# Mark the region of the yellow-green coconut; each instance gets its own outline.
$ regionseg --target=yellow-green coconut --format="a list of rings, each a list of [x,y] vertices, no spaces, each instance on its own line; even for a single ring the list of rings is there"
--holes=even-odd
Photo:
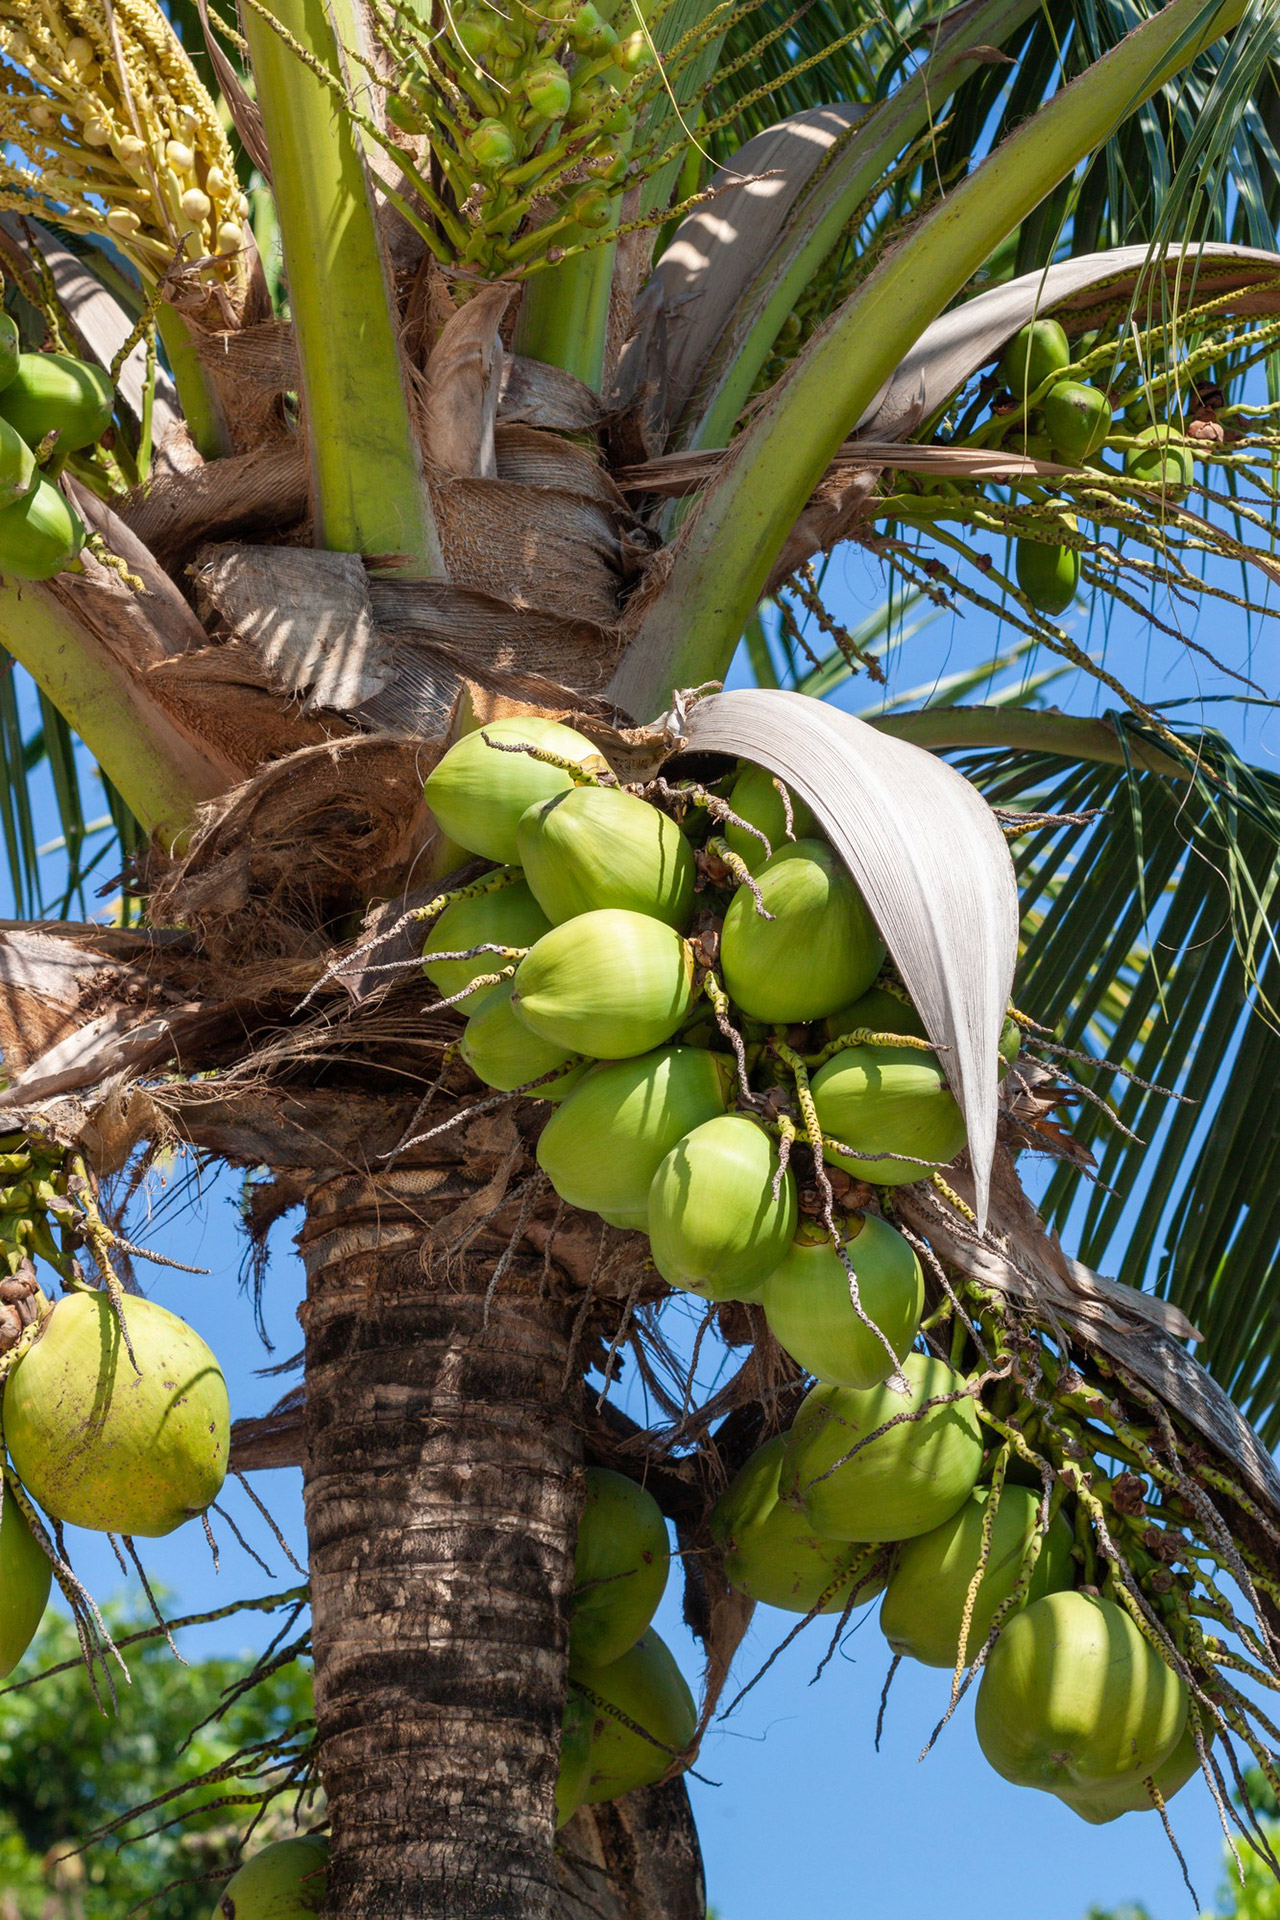
[[[548,1042],[601,1059],[623,1059],[649,1052],[667,1040],[689,1012],[694,994],[694,956],[688,943],[664,922],[623,909],[603,909],[587,913],[550,929],[521,961],[514,977],[511,1006],[523,1023]]]
[[[503,717],[465,735],[447,750],[425,782],[425,796],[442,832],[464,849],[504,864],[518,863],[517,832],[519,821],[529,807],[575,785],[572,776],[556,766],[539,761],[527,753],[501,750],[526,744],[544,750],[593,774],[607,769],[604,759],[584,736],[559,723],[536,715]]]
[[[517,835],[518,856],[533,893],[552,923],[557,923],[600,908],[618,908],[648,914],[681,931],[687,926],[693,908],[694,866],[691,847],[674,821],[636,795],[604,786],[576,786],[532,806],[521,818]]]
[[[915,1253],[900,1233],[875,1215],[854,1213],[838,1223],[845,1253],[856,1275],[860,1307],[892,1347],[892,1354],[854,1309],[848,1271],[820,1222],[804,1220],[782,1260],[765,1279],[762,1301],[770,1327],[783,1349],[820,1380],[845,1387],[866,1389],[887,1378],[914,1343],[924,1308],[924,1278]]]
[[[584,1699],[591,1711],[590,1774],[584,1798],[589,1804],[610,1800],[660,1779],[693,1736],[697,1718],[693,1697],[667,1645],[652,1628],[626,1653],[609,1665],[570,1664],[570,1691]]]
[[[834,850],[823,841],[810,839],[782,845],[759,869],[755,880],[765,909],[773,918],[762,917],[751,889],[744,884],[735,893],[724,922],[721,944],[723,980],[732,1001],[751,1019],[777,1025],[825,1018],[869,988],[884,962],[886,949],[856,882]]]
[[[656,1501],[647,1490],[620,1473],[594,1467],[588,1469],[586,1497],[579,1523],[570,1625],[570,1658],[594,1665],[607,1665],[628,1650],[648,1628],[664,1591],[669,1571],[669,1544],[666,1523]]]
[[[724,1114],[693,1129],[665,1156],[653,1178],[648,1200],[648,1228],[655,1267],[670,1284],[712,1300],[758,1300],[764,1281],[785,1254],[796,1230],[797,1193],[790,1167],[782,1175],[775,1200],[772,1188],[779,1162],[773,1139],[756,1120],[741,1114]]]
[[[850,1151],[844,1154],[831,1147],[824,1156],[865,1182],[891,1186],[926,1178],[931,1167],[948,1164],[965,1144],[964,1120],[934,1054],[914,1049],[861,1044],[841,1050],[819,1068],[812,1081],[814,1102],[825,1137]]]
[[[507,963],[500,954],[486,953],[469,960],[437,961],[432,956],[438,953],[461,952],[482,945],[527,948],[549,930],[550,923],[517,869],[504,869],[505,884],[454,902],[434,921],[423,952],[423,971],[444,998],[461,993],[474,980],[501,970]],[[475,1009],[488,989],[477,989],[456,1004],[469,1012]]]
[[[573,1050],[543,1040],[518,1018],[511,1005],[512,983],[508,981],[483,991],[475,1003],[459,1043],[459,1051],[480,1081],[500,1091],[509,1091],[539,1080],[576,1057]],[[588,1069],[581,1061],[561,1075],[535,1088],[528,1096],[554,1103],[566,1097]]]
[[[41,1621],[50,1593],[52,1569],[50,1560],[34,1536],[7,1482],[0,1494],[0,1679],[7,1678],[22,1659]]]
[[[787,1439],[779,1434],[757,1449],[743,1465],[710,1514],[711,1533],[723,1554],[726,1578],[732,1586],[755,1601],[804,1615],[820,1605],[822,1613],[842,1613],[853,1597],[859,1603],[873,1599],[884,1587],[883,1576],[872,1572],[879,1549],[818,1536],[804,1514],[778,1499],[778,1485]]]
[[[607,1217],[626,1216],[629,1224],[645,1225],[650,1185],[664,1157],[690,1130],[724,1112],[734,1073],[731,1059],[700,1048],[681,1046],[661,1049],[632,1059],[596,1065],[584,1076],[545,1127],[538,1141],[537,1160],[560,1196],[570,1203]]]
[[[322,1911],[326,1894],[328,1843],[324,1836],[302,1836],[274,1842],[249,1859],[227,1883],[211,1920],[306,1920]]]

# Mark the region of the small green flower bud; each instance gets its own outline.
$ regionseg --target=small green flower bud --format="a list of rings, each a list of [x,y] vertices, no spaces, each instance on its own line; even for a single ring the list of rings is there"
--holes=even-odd
[[[485,119],[478,123],[467,138],[467,144],[473,159],[478,166],[488,171],[497,171],[511,164],[514,158],[515,150],[511,134],[503,122],[495,119]]]
[[[613,199],[602,187],[594,186],[582,190],[575,195],[567,210],[578,225],[588,230],[595,231],[601,230],[611,222]]]
[[[526,72],[522,82],[524,93],[535,113],[549,120],[560,120],[568,111],[572,96],[571,82],[563,67],[555,62],[550,62]]]
[[[616,44],[618,37],[615,30],[602,18],[594,5],[588,0],[578,10],[573,22],[571,33],[573,43],[578,52],[592,58],[599,57],[609,52]]]
[[[634,75],[652,63],[653,55],[648,36],[641,30],[637,30],[614,45],[612,56],[614,62],[625,74]]]

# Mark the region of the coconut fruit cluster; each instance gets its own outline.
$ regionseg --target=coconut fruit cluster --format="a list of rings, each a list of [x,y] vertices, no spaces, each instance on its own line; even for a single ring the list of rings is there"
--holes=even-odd
[[[77,558],[84,541],[86,528],[51,476],[67,455],[97,442],[111,422],[115,393],[106,371],[64,353],[20,353],[16,325],[9,316],[0,312],[0,575],[35,580],[49,579]],[[49,461],[55,463],[49,474],[40,469]]]
[[[894,1654],[958,1672],[983,1654],[976,1723],[984,1754],[1006,1779],[1053,1792],[1091,1822],[1162,1804],[1196,1769],[1198,1723],[1185,1684],[1120,1605],[1089,1585],[1072,1526],[1072,1498],[985,1445],[974,1380],[919,1347],[926,1286],[915,1246],[892,1222],[894,1188],[938,1173],[966,1144],[963,1118],[919,1016],[895,978],[867,904],[812,813],[764,769],[743,763],[718,783],[623,786],[585,735],[532,714],[488,724],[448,749],[426,784],[442,832],[493,867],[444,897],[423,956],[428,976],[467,1016],[460,1049],[482,1082],[548,1103],[537,1161],[563,1201],[648,1236],[653,1264],[669,1285],[713,1301],[757,1304],[779,1343],[814,1381],[791,1426],[752,1453],[714,1507],[709,1525],[730,1584],[755,1601],[800,1614],[838,1614],[880,1596],[882,1628]],[[693,1733],[694,1706],[669,1654],[648,1625],[662,1585],[641,1543],[665,1541],[660,1514],[630,1482],[597,1476],[584,1518],[560,1787],[561,1813],[660,1777]],[[1020,1044],[1011,1019],[1000,1044],[1007,1062]]]

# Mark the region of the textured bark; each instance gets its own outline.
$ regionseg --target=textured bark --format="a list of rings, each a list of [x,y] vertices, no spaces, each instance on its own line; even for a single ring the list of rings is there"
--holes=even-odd
[[[430,1176],[403,1175],[395,1182],[343,1176],[312,1191],[302,1243],[309,1284],[304,1316],[308,1415],[306,1493],[315,1633],[317,1725],[335,1843],[327,1912],[352,1920],[558,1920],[562,1913],[554,1848],[554,1791],[566,1666],[566,1612],[581,1486],[580,1445],[565,1384],[569,1315],[540,1292],[541,1263],[514,1262],[485,1310],[492,1259],[434,1257],[423,1219]]]

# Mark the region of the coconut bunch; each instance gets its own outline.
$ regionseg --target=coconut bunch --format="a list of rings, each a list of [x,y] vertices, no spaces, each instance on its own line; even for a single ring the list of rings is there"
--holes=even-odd
[[[744,765],[714,788],[657,781],[644,791],[623,787],[589,739],[554,721],[532,716],[498,720],[454,743],[428,778],[425,794],[442,831],[459,846],[499,865],[434,901],[423,966],[446,1000],[468,1015],[459,1050],[480,1080],[497,1090],[526,1092],[555,1108],[539,1140],[538,1163],[561,1198],[615,1226],[645,1231],[662,1278],[709,1301],[759,1301],[771,1274],[810,1250],[792,1155],[799,1142],[811,1160],[829,1256],[857,1297],[856,1265],[848,1251],[864,1221],[835,1222],[832,1196],[862,1183],[883,1189],[931,1175],[964,1147],[964,1121],[913,1007],[889,987],[876,989],[887,953],[858,888],[808,812],[762,769]],[[897,1359],[869,1326],[887,1371]]]
[[[53,577],[76,559],[87,536],[82,520],[55,482],[68,457],[96,444],[111,425],[115,396],[112,381],[104,369],[60,352],[21,352],[18,326],[8,314],[0,310],[0,502],[0,573],[21,579],[41,580]]]
[[[0,206],[42,215],[86,236],[109,235],[152,287],[179,265],[196,268],[230,290],[243,282],[242,224],[248,209],[219,115],[163,11],[153,0],[117,0],[108,10],[84,0],[0,0],[0,123],[7,157],[0,161]]]
[[[161,1536],[206,1511],[216,1498],[228,1468],[230,1429],[227,1390],[216,1358],[192,1327],[157,1303],[124,1292],[109,1258],[111,1245],[124,1245],[100,1215],[84,1163],[34,1136],[15,1134],[0,1139],[0,1468],[0,1677],[11,1671],[26,1650],[43,1614],[54,1575],[80,1621],[92,1607],[42,1524],[34,1503],[53,1521],[132,1538]],[[85,1284],[71,1253],[78,1245],[89,1250],[108,1281],[100,1291]],[[57,1269],[68,1291],[52,1303],[38,1283],[36,1257]]]

